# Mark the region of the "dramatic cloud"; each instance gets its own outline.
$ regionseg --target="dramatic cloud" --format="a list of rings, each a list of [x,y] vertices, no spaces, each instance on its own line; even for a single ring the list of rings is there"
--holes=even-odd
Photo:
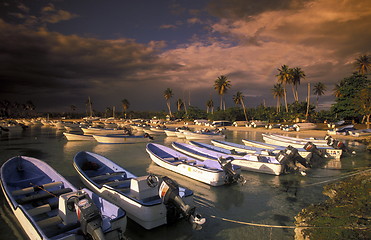
[[[185,102],[191,97],[191,104],[204,108],[206,101],[212,97],[216,103],[218,98],[213,86],[215,79],[221,75],[226,75],[231,82],[232,88],[226,96],[228,103],[232,104],[232,95],[242,90],[248,106],[255,106],[264,100],[268,105],[275,105],[271,90],[276,81],[277,68],[285,64],[291,67],[301,67],[307,76],[299,88],[301,101],[305,99],[307,83],[323,82],[328,88],[321,100],[328,107],[332,100],[333,85],[354,71],[353,60],[360,55],[371,52],[370,46],[371,5],[370,1],[356,0],[341,1],[333,0],[291,0],[279,1],[265,0],[261,1],[247,0],[216,0],[209,3],[207,10],[211,15],[205,15],[206,9],[187,9],[177,3],[169,8],[176,17],[184,16],[184,19],[177,18],[173,21],[162,21],[152,28],[160,31],[158,36],[165,36],[159,41],[150,41],[142,44],[137,40],[122,37],[108,40],[93,38],[94,34],[89,32],[67,35],[50,30],[49,25],[72,19],[76,21],[85,16],[58,8],[52,4],[40,7],[38,14],[33,14],[26,4],[17,4],[0,22],[0,77],[2,84],[0,90],[1,98],[15,99],[19,101],[32,100],[39,106],[49,109],[53,107],[83,104],[86,97],[91,96],[98,109],[117,104],[124,98],[129,99],[132,110],[157,110],[166,108],[162,92],[167,88],[173,88],[174,99],[183,98]],[[170,43],[165,37],[167,33],[178,34],[180,39],[182,32],[199,27],[190,38],[184,39],[175,47],[169,48]]]

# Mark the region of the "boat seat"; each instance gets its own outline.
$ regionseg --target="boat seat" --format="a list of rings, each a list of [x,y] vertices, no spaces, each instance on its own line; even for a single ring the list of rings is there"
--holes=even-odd
[[[39,206],[28,210],[28,213],[32,216],[40,215],[41,214],[46,213],[54,209],[58,208],[59,204],[58,206],[59,202],[57,201],[55,201],[55,202]]]
[[[124,177],[126,177],[126,172],[120,171],[122,172],[118,172],[106,173],[101,175],[93,176],[95,177],[90,177],[90,179],[94,181],[103,180],[110,178],[114,176],[120,176],[120,175]]]
[[[72,189],[70,188],[64,188],[62,189],[61,189],[49,192],[45,192],[43,191],[32,195],[17,199],[16,202],[20,204],[26,204],[34,201],[41,200],[49,198],[56,196],[58,196],[65,193],[72,192]]]
[[[130,183],[128,185],[130,186],[131,179],[127,179],[123,180],[117,180],[111,181],[104,183],[100,184],[102,185],[106,185],[111,187],[115,187],[126,183]]]
[[[29,187],[17,190],[14,190],[12,193],[13,196],[17,196],[26,194],[30,193],[35,192],[42,189],[49,189],[53,187],[59,187],[63,185],[63,182],[59,181],[60,182],[55,182],[47,183],[42,185]]]
[[[206,166],[203,164],[196,164],[192,166],[203,168]]]
[[[52,216],[54,217],[43,219],[45,220],[38,221],[37,223],[40,228],[47,228],[57,224],[62,223],[62,221],[61,217],[57,216]]]
[[[192,165],[196,164],[197,161],[195,160],[185,160],[185,163]]]

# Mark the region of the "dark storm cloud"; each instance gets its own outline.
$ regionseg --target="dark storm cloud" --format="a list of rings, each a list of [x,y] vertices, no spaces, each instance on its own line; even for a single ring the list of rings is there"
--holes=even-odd
[[[0,21],[0,66],[1,70],[0,75],[3,85],[0,91],[2,93],[9,92],[14,93],[20,89],[27,89],[31,92],[55,87],[62,88],[69,88],[73,87],[84,88],[91,86],[92,82],[87,82],[87,80],[93,80],[97,83],[101,81],[115,81],[118,79],[124,81],[128,80],[134,76],[136,72],[144,69],[149,70],[153,68],[157,58],[153,56],[155,49],[127,40],[105,41],[93,39],[82,38],[75,36],[65,36],[57,33],[53,33],[42,30],[36,31],[30,30],[20,26],[16,26]]]

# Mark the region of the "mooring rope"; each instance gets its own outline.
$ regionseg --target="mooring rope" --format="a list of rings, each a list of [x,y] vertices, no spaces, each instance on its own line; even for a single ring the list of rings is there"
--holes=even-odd
[[[366,227],[354,227],[336,226],[286,226],[278,225],[262,224],[246,222],[229,219],[215,216],[216,215],[210,215],[211,218],[219,219],[220,220],[235,223],[245,225],[260,227],[269,228],[277,228],[286,229],[305,228],[339,228],[350,229],[365,230],[368,228]]]
[[[289,226],[277,225],[263,224],[246,222],[219,217],[218,217],[214,215],[210,215],[210,217],[224,221],[229,222],[245,225],[253,226],[257,227],[272,228],[291,229],[300,228],[336,228],[351,229],[362,230],[366,230],[369,228],[365,227],[356,227],[336,226]],[[371,169],[366,169],[368,170],[359,171],[348,174],[337,178],[324,181],[316,183],[305,185],[309,186],[321,184],[349,177],[366,172],[371,171]]]
[[[320,182],[308,184],[303,185],[303,187],[318,185],[326,183],[331,182],[345,178],[346,178],[357,175],[363,173],[371,171],[370,167],[369,169],[363,170],[364,171],[359,171],[348,173],[345,175],[337,177],[332,179],[326,180]]]
[[[39,186],[32,183],[29,184],[40,189],[46,192],[56,198],[60,198],[51,192],[42,187]]]

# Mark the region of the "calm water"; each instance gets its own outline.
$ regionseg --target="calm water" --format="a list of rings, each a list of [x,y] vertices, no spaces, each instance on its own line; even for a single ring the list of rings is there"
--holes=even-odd
[[[1,164],[13,156],[22,155],[34,157],[45,161],[77,187],[83,186],[72,166],[72,159],[78,151],[91,151],[103,155],[119,164],[138,176],[146,175],[150,172],[171,177],[181,185],[189,188],[194,191],[194,198],[197,209],[207,220],[202,230],[198,231],[193,231],[187,222],[182,221],[170,226],[164,226],[148,231],[129,221],[125,235],[130,239],[273,239],[294,239],[294,229],[285,229],[265,227],[250,226],[243,223],[256,223],[260,224],[286,226],[293,225],[295,215],[303,208],[313,203],[319,203],[327,198],[321,194],[325,182],[344,176],[356,170],[369,165],[370,157],[365,151],[365,146],[352,142],[348,143],[358,152],[356,157],[344,157],[339,161],[332,160],[323,168],[309,171],[307,176],[292,175],[274,176],[244,171],[242,174],[248,182],[243,185],[235,185],[214,187],[183,177],[153,164],[145,150],[145,143],[120,145],[99,144],[95,142],[67,142],[61,131],[48,127],[33,127],[16,133],[4,134],[0,136],[0,160]],[[26,239],[15,218],[9,209],[1,192],[0,197],[0,239]],[[261,134],[256,132],[247,132],[227,131],[227,140],[232,142],[241,143],[241,138],[245,138],[262,141]],[[171,138],[163,136],[156,136],[154,141],[170,146],[173,141],[180,141],[176,138]]]

